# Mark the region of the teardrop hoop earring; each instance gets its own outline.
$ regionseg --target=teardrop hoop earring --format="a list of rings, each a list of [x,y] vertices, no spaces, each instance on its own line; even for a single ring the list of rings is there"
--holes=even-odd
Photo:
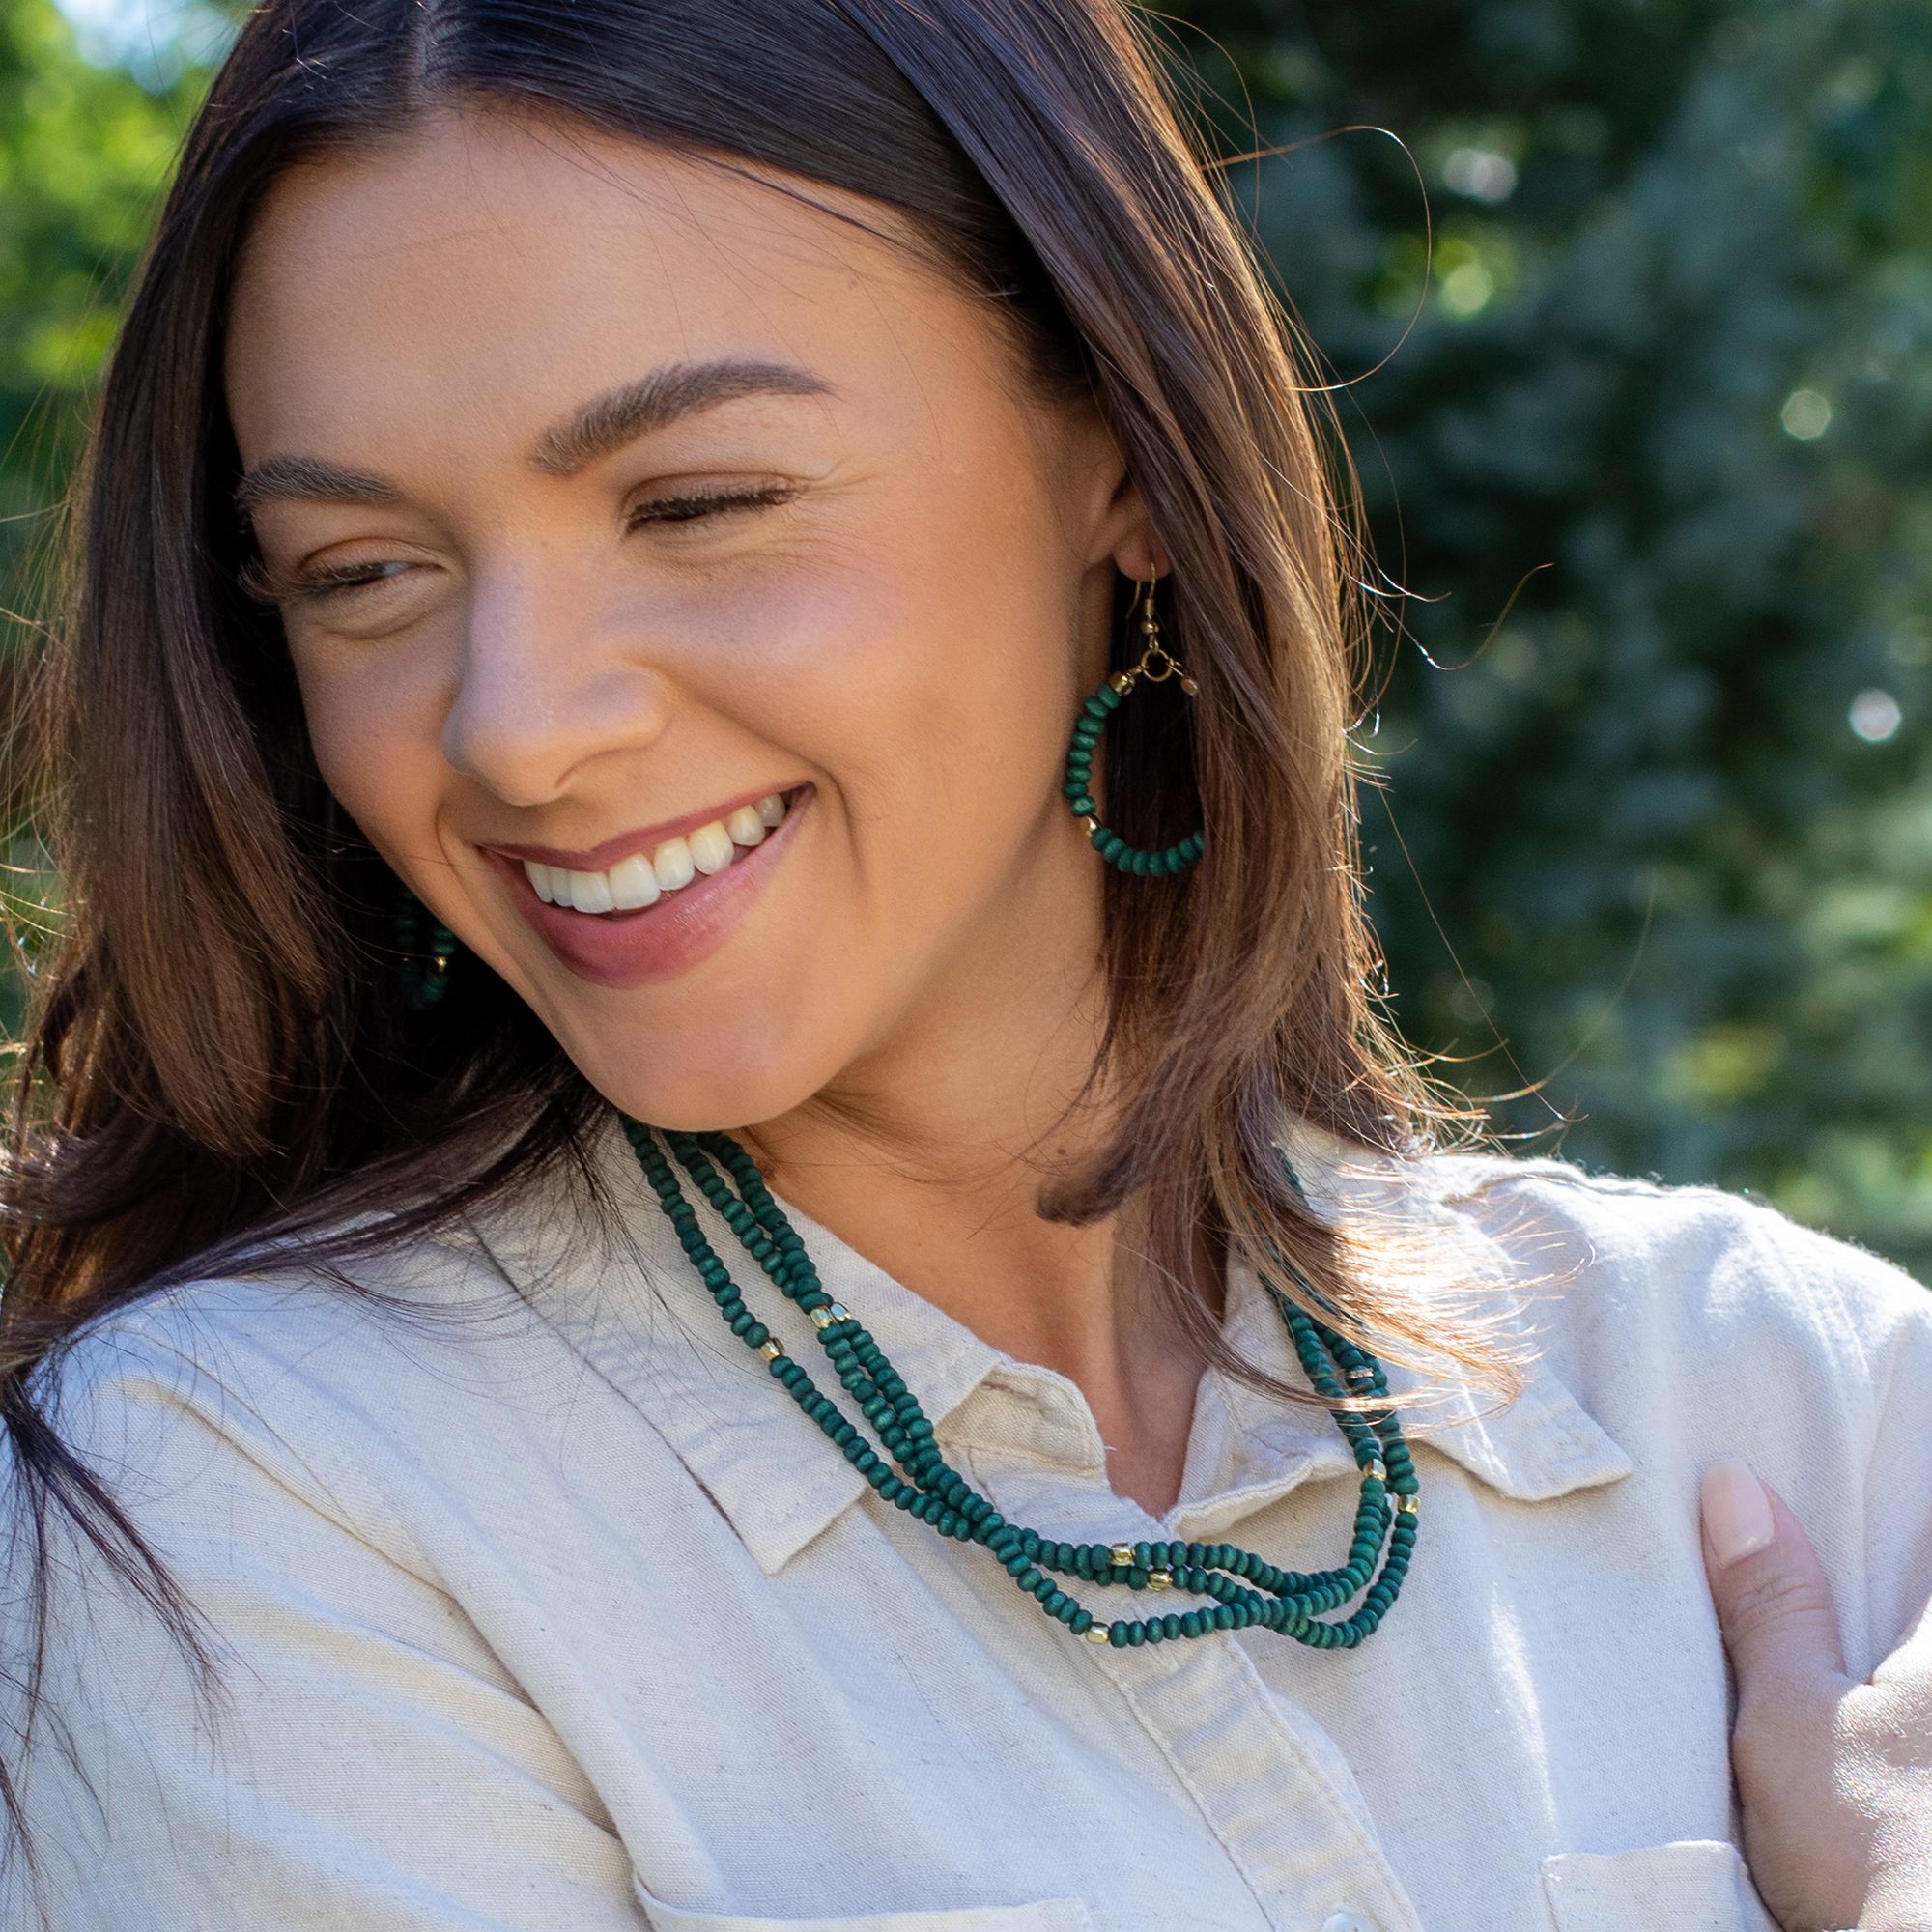
[[[1097,817],[1098,807],[1091,792],[1093,750],[1111,716],[1140,678],[1151,683],[1178,676],[1181,691],[1191,698],[1199,688],[1178,660],[1159,640],[1159,625],[1153,603],[1156,579],[1151,577],[1138,592],[1138,629],[1146,640],[1139,663],[1113,674],[1085,701],[1069,746],[1063,791],[1094,848],[1117,868],[1135,875],[1158,876],[1181,873],[1198,859],[1205,845],[1205,827],[1159,852],[1128,845]]]
[[[414,895],[403,887],[394,924],[405,1005],[412,1011],[423,1012],[435,1008],[443,996],[459,944],[447,927],[432,918]]]

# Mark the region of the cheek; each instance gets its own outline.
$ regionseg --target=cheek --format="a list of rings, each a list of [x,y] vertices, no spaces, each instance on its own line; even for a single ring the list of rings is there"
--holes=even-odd
[[[867,528],[864,541],[824,547],[782,582],[752,587],[736,610],[716,611],[715,661],[734,667],[728,689],[714,687],[714,701],[811,761],[835,782],[862,855],[913,852],[923,868],[949,839],[1000,840],[1016,835],[1037,811],[1040,787],[1057,784],[1072,652],[1071,574],[1052,544],[1009,530],[996,542],[937,500],[929,510],[902,511]]]
[[[374,657],[357,660],[345,653],[296,647],[292,653],[312,751],[325,784],[348,813],[385,853],[426,848],[436,815],[440,748],[434,709],[415,689]]]

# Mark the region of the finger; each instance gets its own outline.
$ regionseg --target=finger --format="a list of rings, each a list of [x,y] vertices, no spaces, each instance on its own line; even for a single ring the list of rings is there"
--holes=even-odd
[[[1833,1599],[1821,1564],[1791,1509],[1739,1459],[1726,1457],[1713,1463],[1704,1474],[1701,1495],[1704,1554],[1713,1596],[1741,1697],[1808,1687],[1841,1688],[1846,1673]]]

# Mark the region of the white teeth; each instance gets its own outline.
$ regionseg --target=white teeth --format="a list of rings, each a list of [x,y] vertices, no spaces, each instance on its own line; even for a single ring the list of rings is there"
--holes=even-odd
[[[609,875],[614,909],[631,910],[650,905],[661,895],[661,888],[650,864],[641,854],[635,854],[611,868]]]
[[[729,833],[723,823],[714,820],[687,835],[692,862],[696,868],[708,875],[721,871],[731,863],[736,848]]]
[[[761,843],[769,831],[782,822],[788,810],[781,794],[774,792],[685,835],[662,842],[648,855],[634,853],[605,872],[573,871],[526,860],[525,872],[540,900],[592,915],[632,911],[652,905],[660,895],[679,890],[700,873],[714,874],[730,866],[741,848],[748,850]]]
[[[599,913],[611,911],[614,904],[609,876],[602,872],[573,871],[567,874],[572,906],[577,910],[585,913]]]
[[[696,872],[687,838],[679,837],[659,845],[652,854],[651,863],[657,882],[663,891],[672,891],[689,883]]]

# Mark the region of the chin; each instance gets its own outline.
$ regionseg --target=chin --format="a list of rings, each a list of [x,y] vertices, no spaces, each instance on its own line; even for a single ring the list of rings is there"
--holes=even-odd
[[[688,1132],[729,1131],[782,1115],[804,1104],[824,1082],[805,1073],[790,1073],[768,1055],[754,1065],[740,1065],[742,1052],[714,1056],[698,1050],[688,1037],[668,1054],[648,1051],[615,1057],[606,1051],[570,1056],[585,1078],[611,1105],[635,1119],[665,1129]]]

